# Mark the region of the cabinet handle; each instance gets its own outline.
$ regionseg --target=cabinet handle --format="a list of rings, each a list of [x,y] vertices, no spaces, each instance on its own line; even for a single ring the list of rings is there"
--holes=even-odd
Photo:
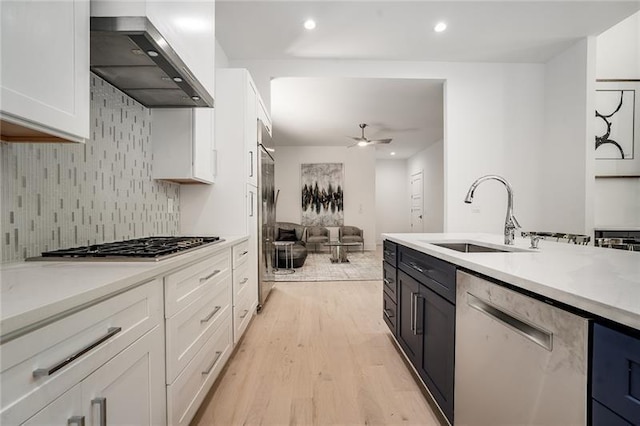
[[[421,307],[424,305],[420,303],[420,299],[425,298],[420,294],[416,292],[416,306],[415,313],[416,311],[415,318],[415,335],[423,335],[424,331],[423,327],[425,323],[424,316]]]
[[[390,280],[386,278],[384,278],[383,281],[386,285],[391,285],[393,282],[393,280]]]
[[[209,321],[221,308],[221,306],[216,306],[215,309],[204,318],[200,320],[200,324],[205,323]]]
[[[45,376],[49,376],[66,366],[113,336],[121,331],[122,327],[110,327],[105,335],[90,343],[73,354],[67,357],[53,366],[46,368],[39,368],[33,371],[33,377],[36,378]]]
[[[245,309],[242,316],[241,314],[239,317],[240,319],[244,319],[247,315],[249,311]]]
[[[239,284],[241,285],[245,284],[248,280],[248,278],[244,278]]]
[[[424,269],[419,266],[414,262],[409,262],[408,264],[414,269],[421,273],[424,273],[430,271],[430,269]]]
[[[207,369],[200,374],[204,375],[208,375],[211,371],[215,365],[222,354],[222,352],[220,351],[216,351],[216,356],[213,361]]]
[[[67,426],[75,425],[78,426],[85,426],[85,416],[73,416],[69,418],[67,422]]]
[[[416,307],[415,298],[416,293],[412,292],[411,293],[411,297],[410,314],[411,320],[410,329],[413,333],[414,335],[416,334],[415,330],[416,326],[416,315],[415,311]]]
[[[384,314],[386,317],[390,319],[394,317],[394,315],[390,313],[393,312],[387,309],[383,309]]]
[[[489,302],[479,298],[467,292],[468,297],[467,301],[468,305],[509,327],[535,343],[549,351],[553,350],[553,333],[545,330],[534,324],[527,322],[515,317],[504,311],[497,306]]]
[[[253,151],[249,151],[250,159],[250,175],[248,176],[253,177],[254,175],[254,167],[253,162],[254,164],[253,155]]]
[[[244,256],[248,254],[248,250],[247,252],[246,250],[240,254],[240,256]]]
[[[91,400],[92,408],[94,405],[98,405],[99,412],[98,413],[99,420],[98,425],[101,426],[107,426],[107,399],[104,397],[99,397]]]
[[[204,277],[200,278],[200,283],[202,283],[208,280],[222,271],[218,270],[215,270],[210,274]]]

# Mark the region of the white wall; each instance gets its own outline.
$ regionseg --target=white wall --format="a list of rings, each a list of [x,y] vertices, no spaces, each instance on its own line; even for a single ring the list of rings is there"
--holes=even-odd
[[[597,37],[597,68],[597,79],[640,79],[640,11]],[[608,178],[596,179],[593,199],[594,205],[594,221],[596,227],[640,227],[640,177],[636,178]]]
[[[375,153],[373,149],[349,149],[345,147],[303,147],[277,146],[275,154],[275,189],[280,191],[276,208],[276,220],[297,223],[301,223],[301,189],[300,164],[305,163],[344,163],[344,224],[358,227],[363,229],[365,241],[365,250],[374,250],[376,243],[375,167]],[[337,239],[337,228],[330,228],[332,238]]]
[[[545,67],[545,130],[544,137],[540,142],[544,150],[538,173],[544,189],[541,194],[542,219],[539,230],[586,234],[591,236],[593,225],[593,179],[594,154],[592,125],[593,121],[593,95],[595,88],[595,39],[589,38],[580,41],[548,62]]]
[[[217,39],[216,38],[215,47],[215,68],[229,68],[229,62],[227,54],[219,43]]]
[[[542,195],[539,182],[544,99],[544,64],[497,64],[378,61],[291,60],[283,61],[257,60],[253,61],[231,61],[232,65],[249,69],[266,103],[270,103],[270,82],[272,78],[288,76],[440,79],[445,80],[444,195],[444,230],[451,232],[463,231],[502,232],[506,207],[506,193],[504,189],[487,183],[485,188],[480,188],[473,206],[468,206],[461,201],[471,183],[480,176],[487,174],[501,174],[512,183],[516,192],[515,211],[522,224],[527,228],[539,222],[539,201]],[[472,208],[480,208],[480,213],[472,213]]]
[[[405,178],[409,183],[411,175],[423,171],[423,198],[424,202],[423,213],[423,232],[443,232],[444,226],[444,147],[443,140],[433,144],[411,157],[407,161],[407,174]],[[464,194],[460,199],[464,199]]]
[[[375,172],[375,199],[376,221],[376,237],[378,245],[382,242],[381,233],[401,233],[410,232],[409,189],[407,174],[407,160],[394,160],[380,159],[375,162],[376,167]]]

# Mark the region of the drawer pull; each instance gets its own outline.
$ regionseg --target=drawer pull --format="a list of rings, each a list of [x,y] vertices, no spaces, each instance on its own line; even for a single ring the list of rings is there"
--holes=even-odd
[[[93,408],[93,405],[98,405],[99,412],[98,414],[99,420],[98,425],[101,426],[106,426],[107,424],[107,401],[105,397],[97,397],[99,398],[94,398],[91,402]]]
[[[73,416],[69,418],[67,422],[67,426],[73,426],[71,425],[78,426],[85,426],[85,416]]]
[[[244,278],[239,284],[241,285],[245,284],[248,280],[248,278]]]
[[[393,312],[387,309],[384,309],[383,311],[385,316],[390,319],[394,317],[394,315],[390,312]]]
[[[243,314],[239,316],[240,319],[244,319],[247,315],[249,311],[245,309],[243,312]]]
[[[38,378],[38,377],[49,376],[66,366],[113,336],[121,331],[122,327],[110,327],[105,335],[99,338],[53,366],[46,368],[39,368],[33,371],[33,377]]]
[[[200,320],[200,324],[205,323],[209,321],[221,308],[221,306],[216,306],[215,309],[204,318]]]
[[[390,280],[386,278],[384,278],[383,281],[387,286],[388,284],[388,286],[392,284],[393,280]]]
[[[240,254],[239,257],[240,257],[244,256],[248,254],[248,250],[247,252],[246,250]]]
[[[431,270],[429,269],[424,269],[416,264],[415,262],[409,262],[409,266],[421,273],[429,272]]]
[[[200,283],[204,282],[208,280],[222,271],[218,270],[214,270],[212,273],[202,278],[200,278]]]
[[[220,351],[216,351],[216,356],[211,364],[206,370],[201,373],[203,375],[208,375],[211,371],[215,365],[222,354],[222,352]]]

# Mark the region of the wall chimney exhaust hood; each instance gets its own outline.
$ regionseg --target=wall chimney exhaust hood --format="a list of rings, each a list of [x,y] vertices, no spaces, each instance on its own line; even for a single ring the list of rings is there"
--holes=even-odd
[[[146,17],[91,17],[90,58],[90,67],[93,72],[148,108],[204,107],[214,107],[214,99],[195,77],[159,32]]]

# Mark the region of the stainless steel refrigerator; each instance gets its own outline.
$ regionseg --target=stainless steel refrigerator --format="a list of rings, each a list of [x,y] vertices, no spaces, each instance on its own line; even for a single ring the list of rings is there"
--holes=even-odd
[[[274,177],[275,167],[273,155],[274,151],[273,142],[266,128],[259,121],[258,140],[258,186],[257,190],[260,195],[261,206],[258,210],[258,292],[259,297],[258,312],[262,309],[274,284],[273,257],[273,248],[275,221],[275,188]]]

